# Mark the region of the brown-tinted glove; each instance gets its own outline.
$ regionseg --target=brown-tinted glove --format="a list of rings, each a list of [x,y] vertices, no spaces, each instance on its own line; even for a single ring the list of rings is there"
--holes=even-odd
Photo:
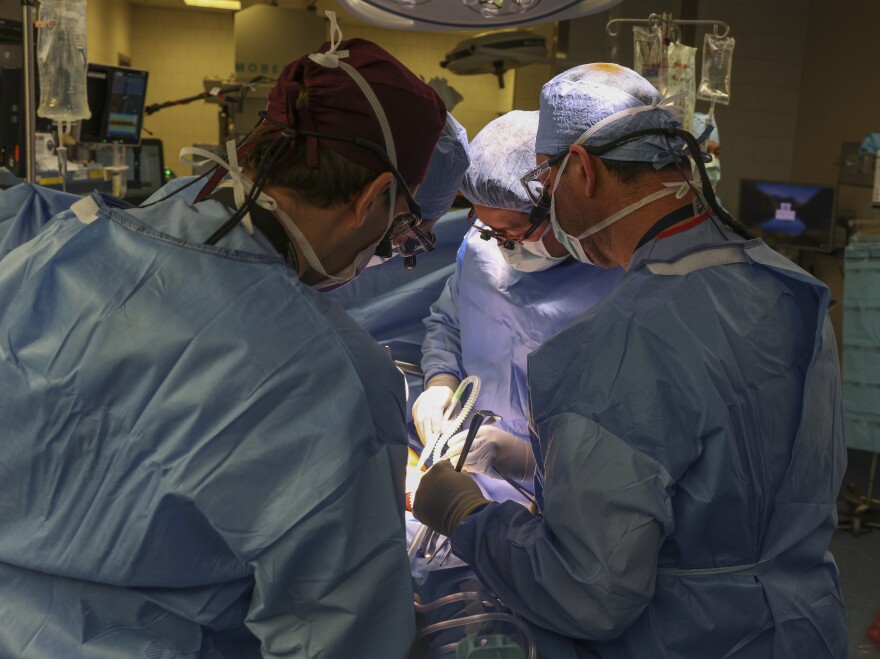
[[[422,523],[449,538],[458,524],[479,506],[489,503],[483,496],[480,489],[468,474],[461,472],[456,472],[448,460],[442,460],[430,469],[422,478],[417,490],[413,504],[413,513]]]

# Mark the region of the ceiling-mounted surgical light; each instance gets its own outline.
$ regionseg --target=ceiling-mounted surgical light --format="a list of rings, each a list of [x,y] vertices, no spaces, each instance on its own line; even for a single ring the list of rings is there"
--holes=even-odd
[[[184,4],[188,6],[206,8],[237,11],[242,9],[240,0],[184,0]]]
[[[483,16],[487,18],[494,18],[505,12],[505,2],[507,13],[524,13],[541,0],[463,0],[464,4],[476,10]]]
[[[460,30],[501,28],[551,22],[576,18],[602,12],[618,4],[623,0],[462,0],[458,2],[451,0],[337,0],[341,5],[367,22],[384,27],[413,30]]]
[[[484,17],[493,17],[498,15],[503,8],[504,0],[479,0],[480,12]]]
[[[512,10],[516,12],[523,12],[528,10],[535,4],[537,0],[510,0]]]

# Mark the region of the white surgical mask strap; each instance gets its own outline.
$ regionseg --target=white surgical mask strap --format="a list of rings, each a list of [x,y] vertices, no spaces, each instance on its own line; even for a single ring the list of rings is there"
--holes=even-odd
[[[307,239],[300,229],[284,211],[277,209],[276,216],[288,232],[293,235],[298,246],[310,267],[326,279],[335,282],[344,282],[348,279],[341,277],[337,277],[326,272],[319,258]]]
[[[547,224],[544,230],[539,238],[535,241],[533,242],[542,242],[543,240],[551,229],[552,228],[551,223],[547,220]]]
[[[655,201],[667,196],[674,194],[677,199],[681,199],[687,194],[689,187],[686,182],[680,183],[670,183],[666,182],[664,188],[643,198],[636,202],[622,209],[586,231],[575,239],[579,241],[606,228],[617,221],[643,207]]]

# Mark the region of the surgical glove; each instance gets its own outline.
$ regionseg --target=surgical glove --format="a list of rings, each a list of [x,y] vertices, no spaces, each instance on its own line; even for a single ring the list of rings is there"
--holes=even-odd
[[[520,482],[531,480],[535,472],[535,460],[530,442],[491,425],[483,425],[479,429],[465,461],[463,469],[475,473],[482,473],[493,478],[501,478],[492,468],[513,479]],[[457,465],[468,431],[463,431],[453,436],[449,441],[448,450],[444,457],[448,458],[453,465]]]
[[[479,506],[489,503],[483,496],[480,489],[468,474],[455,471],[452,465],[445,459],[436,464],[422,477],[413,502],[413,512],[416,518],[435,531],[450,537],[458,524]]]
[[[459,384],[459,380],[450,374],[441,374],[429,379],[425,391],[418,397],[413,405],[412,411],[413,421],[421,443],[426,444],[442,432],[442,424],[445,413],[450,404],[454,405],[450,415],[451,419],[457,415],[460,405],[458,401],[452,402],[455,391]]]

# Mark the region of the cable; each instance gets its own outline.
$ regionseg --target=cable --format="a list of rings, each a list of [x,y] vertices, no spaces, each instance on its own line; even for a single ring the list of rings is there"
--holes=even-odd
[[[295,135],[283,130],[281,134],[262,156],[258,173],[247,196],[242,204],[231,217],[206,240],[204,244],[213,245],[238,223],[253,208],[267,181],[272,169],[280,157],[295,139]]]
[[[215,165],[215,166],[206,171],[202,174],[185,184],[168,195],[152,202],[140,205],[141,208],[149,207],[164,201],[168,199],[206,177],[209,174],[213,173],[220,165]]]
[[[738,234],[747,239],[755,238],[754,234],[744,225],[729,214],[718,202],[701,157],[702,152],[694,136],[690,133],[680,128],[672,129],[673,134],[684,140],[700,174],[700,178],[702,186],[703,198],[708,202],[715,214],[721,221]]]
[[[683,140],[687,145],[687,153],[692,156],[699,171],[702,189],[702,196],[709,204],[714,214],[731,229],[746,239],[754,239],[755,237],[747,227],[734,218],[718,203],[700,155],[702,152],[696,138],[690,133],[680,128],[648,128],[626,134],[602,145],[580,145],[590,154],[599,157],[612,150],[624,144],[635,141],[644,136],[655,135],[670,137],[677,137]]]

